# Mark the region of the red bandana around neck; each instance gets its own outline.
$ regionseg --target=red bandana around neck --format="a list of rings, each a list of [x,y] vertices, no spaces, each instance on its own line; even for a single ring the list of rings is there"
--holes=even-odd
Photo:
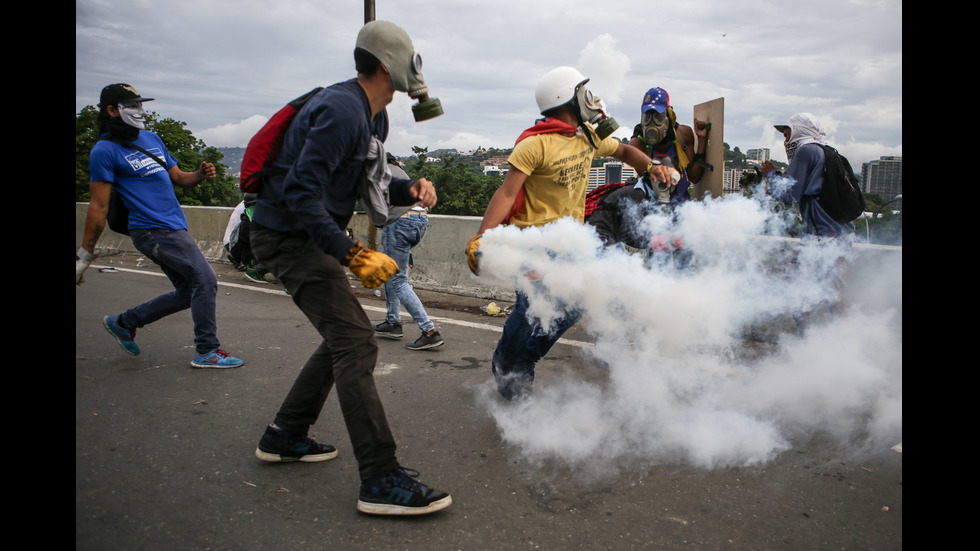
[[[524,139],[531,136],[552,133],[568,133],[573,134],[578,131],[575,127],[557,119],[550,117],[545,117],[537,120],[533,126],[523,131],[517,139],[515,143],[519,143]]]

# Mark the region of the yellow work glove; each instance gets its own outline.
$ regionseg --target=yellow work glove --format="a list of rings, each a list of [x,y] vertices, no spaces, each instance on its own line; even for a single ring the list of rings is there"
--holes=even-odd
[[[466,251],[468,267],[474,275],[479,275],[479,256],[482,254],[479,250],[479,244],[480,236],[474,236],[468,241]]]
[[[361,281],[365,288],[376,288],[382,285],[398,272],[399,268],[393,259],[383,253],[362,247],[362,242],[358,242],[355,246],[350,249],[344,259],[344,263]]]

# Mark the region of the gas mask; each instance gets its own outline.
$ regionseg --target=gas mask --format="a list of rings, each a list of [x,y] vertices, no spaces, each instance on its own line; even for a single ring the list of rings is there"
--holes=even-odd
[[[369,52],[382,62],[387,69],[395,89],[407,93],[410,98],[419,100],[412,107],[413,116],[418,123],[444,114],[438,98],[429,98],[428,89],[423,77],[421,56],[416,52],[410,38],[406,32],[395,24],[384,21],[371,21],[364,25],[357,37],[356,46]]]
[[[658,113],[655,109],[651,109],[643,113],[641,123],[643,135],[643,139],[647,144],[652,145],[658,144],[665,140],[670,127],[670,118],[666,109],[663,113]]]
[[[120,117],[124,123],[140,130],[145,130],[145,119],[146,113],[141,102],[132,102],[118,105]]]
[[[605,111],[606,107],[602,99],[594,94],[588,89],[584,85],[580,85],[576,90],[575,101],[579,110],[579,119],[585,122],[596,125],[595,131],[600,140],[605,139],[618,129],[619,125],[614,118],[608,116]]]

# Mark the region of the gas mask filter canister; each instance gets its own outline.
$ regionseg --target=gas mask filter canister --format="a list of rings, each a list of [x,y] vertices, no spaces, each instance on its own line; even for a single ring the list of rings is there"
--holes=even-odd
[[[596,125],[595,131],[597,136],[601,139],[605,139],[618,129],[619,126],[615,119],[606,115],[605,110],[605,105],[602,99],[584,86],[584,84],[579,86],[576,92],[576,101],[579,107],[580,116],[582,120]]]

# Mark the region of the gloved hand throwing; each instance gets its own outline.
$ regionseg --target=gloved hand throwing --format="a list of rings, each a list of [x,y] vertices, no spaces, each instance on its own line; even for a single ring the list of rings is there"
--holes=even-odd
[[[397,264],[388,256],[380,252],[365,248],[360,241],[349,250],[343,262],[361,281],[364,287],[371,289],[379,287],[386,282],[399,271]]]
[[[471,237],[467,244],[466,252],[468,267],[474,275],[479,275],[479,258],[482,254],[479,250],[479,241],[481,236],[477,236]]]
[[[96,256],[83,248],[80,248],[76,254],[76,285],[81,285],[84,281],[84,272],[89,266]]]

